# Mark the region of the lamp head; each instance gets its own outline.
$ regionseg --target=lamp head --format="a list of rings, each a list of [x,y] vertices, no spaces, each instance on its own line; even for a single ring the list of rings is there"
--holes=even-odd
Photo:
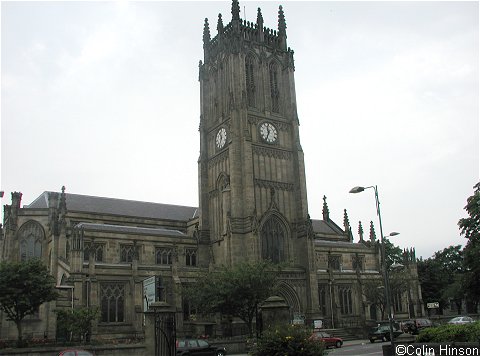
[[[353,188],[348,192],[351,193],[359,193],[364,191],[366,189],[363,187],[357,186]]]
[[[400,234],[399,232],[392,232],[387,236],[396,236]]]

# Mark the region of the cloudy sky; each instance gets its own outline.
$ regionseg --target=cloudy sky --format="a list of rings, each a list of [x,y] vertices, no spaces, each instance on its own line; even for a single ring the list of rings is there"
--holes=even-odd
[[[370,219],[378,226],[373,189],[357,194],[348,193],[353,186],[378,186],[384,232],[401,232],[391,240],[401,247],[416,247],[417,253],[425,258],[450,245],[466,243],[458,232],[457,221],[466,214],[463,208],[479,177],[479,13],[478,2],[310,2],[291,1],[271,2],[241,1],[242,18],[255,22],[257,7],[261,7],[265,26],[276,29],[278,5],[283,4],[287,25],[288,44],[295,52],[295,74],[301,141],[305,156],[309,209],[312,218],[321,218],[322,198],[326,194],[331,217],[342,227],[343,209],[347,209],[355,235],[360,220],[367,232]],[[218,13],[222,13],[225,24],[230,21],[230,1],[206,2],[1,2],[1,190],[6,191],[2,204],[9,204],[11,191],[22,191],[25,205],[47,190],[60,191],[62,184],[71,193],[192,206],[198,206],[197,161],[199,150],[199,99],[198,62],[203,58],[202,35],[204,18],[208,18],[214,35]]]

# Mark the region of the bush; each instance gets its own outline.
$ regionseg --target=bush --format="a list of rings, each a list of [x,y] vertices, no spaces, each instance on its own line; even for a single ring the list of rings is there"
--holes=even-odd
[[[458,325],[447,324],[436,327],[424,329],[420,333],[417,337],[417,342],[478,342],[480,339],[480,321],[476,321],[478,322],[468,324]]]
[[[262,336],[254,347],[251,353],[252,356],[318,356],[323,355],[325,350],[324,343],[312,340],[310,338],[312,332],[304,327],[295,325],[286,325],[271,328],[263,332]]]

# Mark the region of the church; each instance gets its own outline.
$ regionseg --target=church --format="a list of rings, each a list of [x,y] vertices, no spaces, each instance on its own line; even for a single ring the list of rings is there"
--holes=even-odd
[[[43,259],[55,277],[61,297],[40,307],[39,312],[23,320],[25,336],[54,338],[57,332],[55,309],[98,306],[100,313],[92,331],[92,338],[107,339],[142,337],[144,322],[143,281],[152,276],[161,276],[166,301],[176,309],[177,334],[222,336],[242,333],[242,324],[238,322],[232,327],[199,318],[182,295],[182,286],[194,282],[200,273],[246,261],[268,260],[286,265],[278,283],[278,294],[288,304],[292,322],[313,325],[313,320],[321,320],[326,328],[364,328],[368,323],[381,319],[379,307],[364,295],[364,281],[381,278],[381,252],[372,222],[365,237],[360,223],[356,239],[345,210],[342,227],[330,219],[327,198],[323,198],[323,215],[315,219],[309,216],[303,151],[300,140],[294,77],[294,52],[287,45],[286,22],[282,6],[278,12],[278,25],[276,29],[265,27],[260,8],[255,23],[241,19],[239,1],[232,0],[230,21],[225,24],[219,13],[215,32],[205,18],[203,30],[204,57],[199,64],[200,104],[198,176],[199,196],[198,207],[172,205],[75,194],[62,187],[58,192],[46,191],[28,205],[22,205],[20,192],[12,193],[11,203],[4,206],[4,223],[0,240],[1,260],[23,261],[35,257]],[[404,261],[411,277],[409,289],[394,298],[395,316],[406,318],[424,314],[413,249],[404,251]],[[16,338],[16,326],[1,315],[0,339]]]

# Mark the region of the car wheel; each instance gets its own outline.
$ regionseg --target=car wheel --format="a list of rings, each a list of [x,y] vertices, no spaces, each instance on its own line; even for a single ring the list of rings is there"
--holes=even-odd
[[[218,351],[217,354],[217,356],[225,356],[225,355],[224,351]]]
[[[343,344],[339,341],[337,341],[335,345],[336,348],[340,348],[342,345]]]
[[[370,342],[373,343],[376,341],[374,339],[370,339]]]

